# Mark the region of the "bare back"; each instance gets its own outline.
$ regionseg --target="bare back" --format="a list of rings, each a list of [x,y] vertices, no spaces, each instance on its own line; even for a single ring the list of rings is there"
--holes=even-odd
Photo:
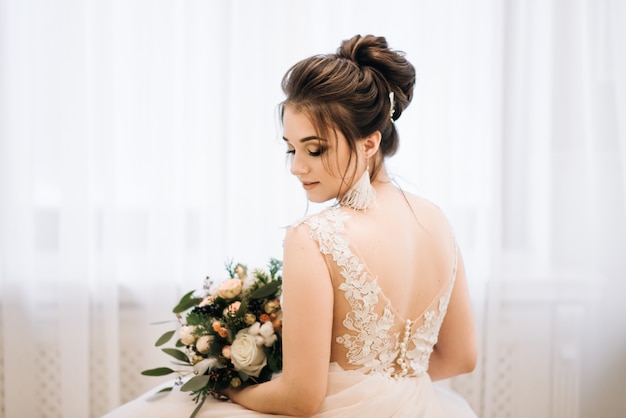
[[[333,330],[331,359],[346,369],[357,369],[367,372],[378,372],[391,376],[420,375],[426,372],[429,358],[445,315],[456,272],[456,247],[449,225],[439,209],[431,203],[412,195],[403,193],[392,185],[387,184],[377,188],[377,205],[359,213],[348,208],[333,208],[308,218],[304,222],[310,229],[309,235],[316,241],[325,257],[333,284],[334,298]]]

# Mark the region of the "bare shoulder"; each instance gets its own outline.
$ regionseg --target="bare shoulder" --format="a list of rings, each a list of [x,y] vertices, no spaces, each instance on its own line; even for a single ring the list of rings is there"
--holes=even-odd
[[[300,248],[305,247],[310,245],[313,241],[310,236],[310,228],[305,222],[301,221],[288,227],[285,234],[284,245],[285,249],[286,248],[295,246]]]
[[[448,234],[452,232],[451,226],[447,217],[441,208],[432,201],[420,196],[408,192],[404,192],[405,195],[416,217],[423,226],[432,231],[436,231]]]

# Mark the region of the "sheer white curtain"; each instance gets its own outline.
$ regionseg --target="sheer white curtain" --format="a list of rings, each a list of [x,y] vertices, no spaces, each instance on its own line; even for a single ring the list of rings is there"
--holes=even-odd
[[[512,1],[498,2],[501,12],[498,27],[501,55],[499,75],[500,87],[497,125],[500,172],[496,204],[500,230],[494,243],[492,280],[500,280],[499,287],[506,288],[507,280],[523,282],[526,287],[509,287],[527,293],[527,316],[520,329],[532,335],[523,343],[533,347],[528,358],[548,371],[536,376],[527,376],[525,383],[536,381],[535,388],[522,388],[521,379],[512,385],[514,392],[526,392],[528,400],[552,410],[552,416],[623,416],[626,412],[623,389],[626,382],[626,313],[622,299],[625,290],[626,248],[626,105],[626,51],[624,47],[626,15],[626,4],[621,1]],[[487,333],[487,356],[498,357],[489,348],[499,336]],[[546,387],[539,383],[544,377],[551,381],[551,393],[538,393]],[[537,318],[551,318],[553,323],[536,323]],[[519,305],[510,307],[510,311],[523,311]],[[553,334],[547,338],[540,336],[543,330]],[[559,390],[577,397],[560,396]],[[519,366],[534,371],[533,364]],[[521,402],[510,407],[525,408]],[[547,300],[559,301],[553,305],[546,304]],[[539,315],[545,307],[548,315]],[[487,413],[495,410],[485,405]],[[531,416],[545,416],[535,411]]]
[[[164,358],[151,344],[164,329],[149,323],[171,318],[168,311],[183,292],[197,286],[206,275],[219,276],[227,259],[233,258],[256,266],[282,254],[283,227],[306,212],[305,197],[288,172],[273,110],[282,97],[279,80],[290,65],[308,55],[335,50],[340,40],[359,32],[385,35],[392,47],[404,50],[419,72],[414,102],[400,121],[401,151],[388,164],[404,186],[434,200],[449,214],[464,250],[481,333],[486,284],[520,274],[549,280],[560,275],[602,277],[603,287],[617,286],[624,272],[626,175],[625,108],[624,4],[616,0],[536,1],[346,1],[90,1],[0,0],[0,406],[0,416],[95,417],[158,382],[138,375],[140,370],[162,364]],[[623,339],[617,338],[622,310],[615,303],[607,308],[618,328],[595,327],[590,338],[606,347],[601,359],[590,343],[583,410],[595,410],[597,403],[618,407],[621,399],[613,395],[624,372]],[[485,402],[480,372],[465,383],[473,404],[480,410]],[[604,318],[595,312],[587,327]]]

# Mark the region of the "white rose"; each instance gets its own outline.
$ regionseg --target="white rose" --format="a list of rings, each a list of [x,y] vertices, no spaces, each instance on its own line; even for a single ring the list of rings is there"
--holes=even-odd
[[[213,337],[211,336],[206,335],[199,338],[198,338],[195,344],[197,350],[201,353],[205,353],[209,350]]]
[[[196,328],[195,326],[189,326],[185,325],[187,326],[182,326],[179,333],[179,337],[181,341],[184,345],[191,345],[195,342],[196,338],[194,334],[193,333],[195,332]]]
[[[256,336],[249,334],[247,328],[238,332],[234,341],[231,346],[231,360],[234,366],[235,370],[243,372],[251,376],[258,377],[261,371],[267,363],[266,356],[262,348],[258,345]]]

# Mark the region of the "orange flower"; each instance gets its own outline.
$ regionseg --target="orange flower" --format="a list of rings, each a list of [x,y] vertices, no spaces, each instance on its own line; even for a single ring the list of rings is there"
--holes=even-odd
[[[219,332],[221,328],[221,324],[217,321],[215,321],[212,323],[212,327],[215,332]]]
[[[265,314],[261,314],[259,318],[260,322],[263,323],[268,322],[270,319],[269,315]]]
[[[275,331],[280,331],[282,328],[282,320],[280,319],[276,319],[272,321],[272,325],[273,325]]]
[[[222,338],[226,338],[228,334],[228,332],[226,328],[220,328],[217,332]]]

